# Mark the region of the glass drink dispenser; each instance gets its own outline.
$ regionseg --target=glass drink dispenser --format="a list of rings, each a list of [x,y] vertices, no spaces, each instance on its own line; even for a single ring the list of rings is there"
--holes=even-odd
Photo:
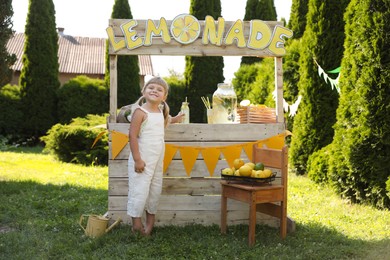
[[[212,100],[213,118],[213,124],[217,124],[236,123],[237,111],[237,96],[235,92],[232,84],[226,83],[219,83],[216,91],[214,92]]]

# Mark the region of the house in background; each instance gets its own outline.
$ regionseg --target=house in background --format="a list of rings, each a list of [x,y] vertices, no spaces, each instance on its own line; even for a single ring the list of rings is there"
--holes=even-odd
[[[64,34],[64,28],[58,28],[59,38],[58,44],[59,80],[62,85],[75,77],[81,75],[85,75],[91,78],[104,79],[105,71],[105,60],[106,44],[107,40],[103,38],[76,37]],[[8,53],[17,55],[17,59],[15,63],[11,68],[13,72],[11,83],[13,85],[18,85],[23,64],[22,59],[24,48],[25,37],[24,33],[17,33],[8,41],[7,46]],[[150,55],[138,55],[140,74],[140,86],[144,86],[144,80],[146,75],[154,75],[152,63]]]

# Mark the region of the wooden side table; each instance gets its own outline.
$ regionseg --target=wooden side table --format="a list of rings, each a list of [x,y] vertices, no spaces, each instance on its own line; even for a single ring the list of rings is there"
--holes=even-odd
[[[221,233],[226,233],[227,211],[227,198],[244,202],[249,204],[249,221],[248,244],[252,247],[255,243],[256,212],[261,212],[276,217],[280,219],[280,236],[284,239],[287,234],[287,147],[285,147],[281,150],[254,147],[254,161],[261,161],[268,167],[277,168],[281,170],[281,180],[280,184],[266,183],[258,185],[236,183],[229,181],[221,181],[222,188],[221,201]],[[274,202],[278,202],[280,204],[275,204]]]

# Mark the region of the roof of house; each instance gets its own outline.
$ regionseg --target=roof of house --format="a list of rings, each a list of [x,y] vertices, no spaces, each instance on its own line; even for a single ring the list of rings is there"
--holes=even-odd
[[[103,38],[75,37],[74,36],[66,35],[61,32],[60,31],[58,44],[59,44],[58,54],[59,70],[60,73],[79,74],[105,74],[105,60],[106,44],[107,40]],[[23,65],[22,60],[22,56],[24,49],[24,44],[25,38],[24,33],[17,33],[7,42],[7,49],[10,54],[14,54],[17,56],[17,60],[11,68],[15,71],[21,71]],[[150,55],[138,55],[140,75],[154,75],[152,63]]]

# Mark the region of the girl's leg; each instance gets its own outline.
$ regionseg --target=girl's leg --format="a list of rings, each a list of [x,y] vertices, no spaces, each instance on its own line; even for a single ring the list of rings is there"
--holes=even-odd
[[[155,221],[155,214],[151,214],[147,212],[146,213],[146,222],[145,235],[150,235],[153,229]]]
[[[145,233],[145,232],[142,222],[141,217],[133,217],[132,220],[132,232],[135,233],[141,233],[143,236]]]

